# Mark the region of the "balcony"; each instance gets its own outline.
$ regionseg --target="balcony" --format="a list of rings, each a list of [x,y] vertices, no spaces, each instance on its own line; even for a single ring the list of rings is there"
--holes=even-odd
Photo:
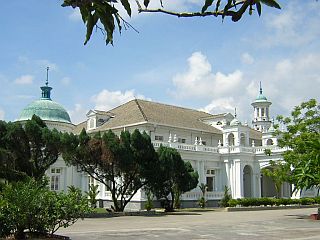
[[[178,150],[186,151],[199,152],[204,152],[216,154],[242,153],[261,154],[265,152],[265,149],[270,149],[272,152],[277,153],[284,152],[288,150],[288,148],[282,148],[278,146],[260,146],[254,147],[242,146],[238,146],[216,147],[211,147],[203,145],[195,145],[170,142],[152,141],[153,145],[156,149],[157,148],[161,145],[177,149]]]

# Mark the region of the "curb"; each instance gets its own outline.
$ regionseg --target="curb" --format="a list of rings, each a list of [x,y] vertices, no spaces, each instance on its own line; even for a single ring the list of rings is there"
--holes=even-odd
[[[255,211],[272,210],[276,210],[291,209],[295,209],[312,208],[316,208],[320,206],[318,205],[299,205],[297,206],[264,206],[258,207],[260,206],[246,207],[229,207],[225,208],[225,211],[228,212],[247,211]]]

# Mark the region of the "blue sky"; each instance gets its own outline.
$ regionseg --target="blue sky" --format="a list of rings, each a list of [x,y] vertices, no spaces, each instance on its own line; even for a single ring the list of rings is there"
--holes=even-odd
[[[2,5],[2,13],[0,17],[1,36],[0,41],[0,119],[12,121],[18,118],[21,110],[29,103],[40,98],[40,87],[44,84],[46,76],[46,66],[50,67],[49,85],[53,87],[52,99],[63,105],[69,113],[74,124],[85,120],[85,114],[90,109],[108,110],[135,97],[186,107],[204,110],[213,113],[232,112],[236,106],[239,119],[250,122],[252,109],[250,104],[258,93],[260,80],[262,82],[264,93],[272,103],[271,115],[286,114],[296,105],[311,98],[319,100],[320,84],[320,3],[312,0],[304,0],[278,1],[284,9],[280,10],[264,7],[262,17],[245,15],[241,21],[237,23],[212,17],[183,19],[159,14],[138,14],[134,8],[132,18],[128,20],[140,33],[130,30],[115,34],[114,46],[104,46],[104,36],[99,32],[95,32],[88,44],[84,46],[85,29],[78,12],[70,8],[61,8],[62,1],[42,0],[11,0]],[[191,10],[200,8],[203,1],[187,0],[164,1],[164,6],[169,9]],[[153,0],[155,5],[159,1]]]

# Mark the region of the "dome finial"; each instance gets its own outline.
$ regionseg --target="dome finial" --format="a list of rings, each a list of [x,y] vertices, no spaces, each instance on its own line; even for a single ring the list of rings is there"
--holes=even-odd
[[[260,93],[262,96],[263,91],[262,90],[261,80],[260,82]]]
[[[236,113],[237,109],[235,107],[235,119],[237,116],[237,111]]]
[[[47,74],[46,83],[45,83],[47,87],[48,85],[48,78],[49,66],[47,68]]]
[[[49,76],[48,77],[49,67],[46,68],[47,73],[47,77],[46,79],[45,86],[42,86],[41,88],[42,92],[41,99],[47,100],[51,100],[50,93],[52,89],[52,88],[48,86],[48,82]]]

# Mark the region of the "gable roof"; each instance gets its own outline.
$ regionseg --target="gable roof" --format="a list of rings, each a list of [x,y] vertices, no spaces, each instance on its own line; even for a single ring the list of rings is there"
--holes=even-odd
[[[211,133],[222,134],[222,131],[205,123],[200,120],[203,118],[211,117],[215,115],[195,110],[171,105],[153,102],[139,99],[135,99],[130,101],[111,110],[107,113],[111,113],[114,117],[110,119],[105,123],[101,126],[95,129],[94,131],[102,131],[119,127],[144,123],[149,123],[169,126],[182,128],[189,129],[194,129]],[[78,129],[85,127],[83,123],[81,128],[79,125]]]

